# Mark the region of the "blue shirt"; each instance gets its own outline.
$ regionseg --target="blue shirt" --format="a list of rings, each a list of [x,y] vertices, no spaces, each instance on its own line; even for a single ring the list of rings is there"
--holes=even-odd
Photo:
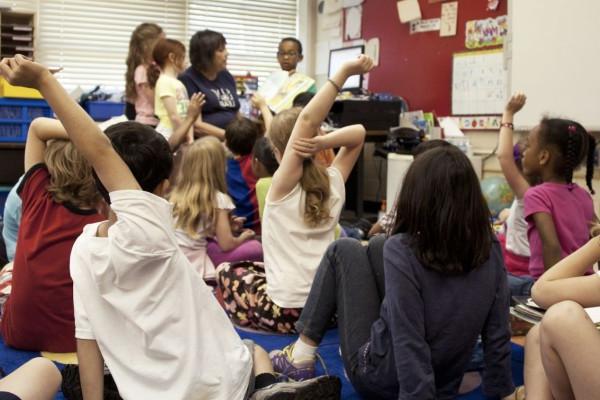
[[[235,78],[226,70],[219,72],[215,80],[211,81],[192,67],[189,67],[179,78],[186,88],[189,96],[192,96],[194,93],[201,92],[205,95],[205,103],[202,109],[202,121],[211,124],[223,129],[235,118],[240,107],[239,97],[237,96]]]
[[[499,243],[494,239],[488,261],[468,273],[457,276],[447,276],[426,268],[419,262],[403,234],[391,236],[385,243],[384,252],[385,296],[381,306],[379,319],[372,325],[370,339],[359,351],[358,376],[362,386],[373,388],[382,398],[451,400],[455,398],[463,375],[467,367],[474,347],[480,334],[483,342],[485,366],[483,373],[483,391],[489,397],[502,397],[514,392],[511,369],[511,352],[509,320],[509,294],[505,269]]]
[[[21,176],[15,186],[10,191],[6,199],[3,217],[4,224],[2,234],[6,247],[7,256],[9,262],[13,261],[15,255],[16,245],[21,217],[22,202],[21,199],[17,193],[17,190],[21,183],[23,176]]]

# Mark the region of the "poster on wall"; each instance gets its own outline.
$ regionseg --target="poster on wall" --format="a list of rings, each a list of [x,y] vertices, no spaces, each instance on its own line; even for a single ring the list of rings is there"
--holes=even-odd
[[[345,9],[344,40],[353,40],[361,38],[362,26],[362,6],[358,6],[352,7]]]
[[[476,49],[485,47],[502,45],[508,30],[508,20],[506,15],[492,19],[492,18],[468,21],[466,24],[466,31],[465,46],[469,49]]]

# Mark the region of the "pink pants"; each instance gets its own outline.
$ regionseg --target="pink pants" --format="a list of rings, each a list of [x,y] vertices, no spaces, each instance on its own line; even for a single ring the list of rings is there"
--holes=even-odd
[[[231,263],[239,261],[252,261],[263,262],[263,255],[262,246],[260,242],[256,240],[250,240],[243,243],[233,250],[226,252],[222,251],[217,242],[209,239],[207,246],[207,252],[208,256],[211,260],[216,268],[223,262],[227,262]]]

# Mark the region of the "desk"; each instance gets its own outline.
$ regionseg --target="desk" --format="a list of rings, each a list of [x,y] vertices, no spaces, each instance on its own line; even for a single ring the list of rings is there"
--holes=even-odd
[[[23,173],[24,167],[24,155],[25,143],[2,143],[0,145],[0,185],[6,185],[11,186],[15,184]]]
[[[348,179],[346,193],[346,208],[353,210],[358,218],[362,217],[364,213],[363,202],[364,204],[364,160],[364,147]],[[386,141],[388,132],[387,130],[368,130],[366,134],[365,142],[381,143]]]

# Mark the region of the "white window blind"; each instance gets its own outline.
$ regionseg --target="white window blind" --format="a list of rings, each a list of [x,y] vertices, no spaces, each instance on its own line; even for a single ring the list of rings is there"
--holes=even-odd
[[[228,69],[233,75],[244,75],[248,72],[260,78],[267,76],[271,72],[280,68],[276,58],[277,47],[281,38],[290,36],[297,37],[298,29],[297,14],[297,0],[258,0],[254,1],[238,0],[189,0],[188,28],[190,37],[198,30],[210,29],[220,32],[225,36],[229,52]]]
[[[186,18],[186,0],[107,0],[103,1],[87,0],[38,0],[38,21],[36,47],[36,59],[48,66],[60,66],[65,69],[59,74],[59,80],[67,87],[81,86],[88,88],[99,84],[117,89],[124,88],[125,63],[131,33],[137,25],[143,22],[153,22],[159,24],[169,37],[186,42],[185,22]]]

